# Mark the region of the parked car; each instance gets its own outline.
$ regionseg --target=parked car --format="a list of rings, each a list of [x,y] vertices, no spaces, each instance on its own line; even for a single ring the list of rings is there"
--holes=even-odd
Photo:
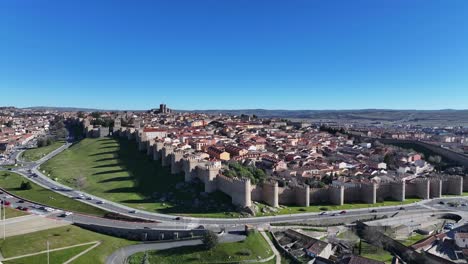
[[[181,217],[177,217],[175,218],[173,219],[175,220],[181,220]]]
[[[377,210],[373,209],[372,211],[371,209],[371,213],[377,213]]]
[[[128,212],[131,213],[133,214],[136,213],[136,210],[132,210]]]
[[[342,211],[338,214],[346,214],[347,212],[343,210],[344,211]]]
[[[328,213],[326,212],[322,212],[318,215],[326,215]]]
[[[100,201],[100,200],[95,203],[97,204],[104,204],[105,202],[104,201]]]
[[[24,203],[24,200],[18,200],[18,203]]]

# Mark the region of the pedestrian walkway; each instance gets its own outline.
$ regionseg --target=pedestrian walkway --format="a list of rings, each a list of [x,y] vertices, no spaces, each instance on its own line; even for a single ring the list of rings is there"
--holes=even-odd
[[[272,250],[274,254],[275,257],[276,255],[276,264],[281,264],[281,256],[280,254],[269,237],[268,237],[264,231],[261,232],[261,234],[267,242]]]

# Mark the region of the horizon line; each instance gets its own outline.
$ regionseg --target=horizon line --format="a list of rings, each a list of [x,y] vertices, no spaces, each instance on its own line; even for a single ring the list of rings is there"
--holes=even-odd
[[[258,108],[248,108],[226,109],[219,108],[203,109],[179,109],[169,108],[175,111],[184,111],[188,112],[193,111],[250,111],[254,110],[259,111],[358,111],[373,110],[396,111],[467,111],[468,108],[450,108],[428,109],[422,109],[400,108],[358,108],[336,109],[280,109]],[[60,106],[30,106],[26,107],[6,106],[0,106],[1,107],[13,107],[21,109],[47,108],[63,108],[82,109],[102,111],[147,111],[151,109],[156,109],[159,107],[154,107],[146,109],[108,109],[89,107]]]

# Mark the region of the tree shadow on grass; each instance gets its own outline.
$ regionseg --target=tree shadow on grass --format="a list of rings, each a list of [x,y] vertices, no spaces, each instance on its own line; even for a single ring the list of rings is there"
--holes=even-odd
[[[222,192],[217,192],[210,194],[202,195],[204,187],[202,183],[189,183],[182,187],[176,188],[177,185],[184,182],[184,174],[171,174],[169,167],[162,167],[160,162],[153,161],[151,157],[139,151],[135,142],[119,138],[112,142],[118,142],[119,147],[116,153],[116,158],[109,158],[97,160],[96,162],[115,160],[121,168],[121,170],[109,171],[95,173],[95,175],[101,175],[116,172],[125,172],[133,176],[124,177],[120,177],[104,180],[104,182],[114,182],[118,184],[128,181],[133,181],[134,187],[118,187],[105,191],[105,193],[129,193],[141,195],[142,199],[128,200],[119,202],[132,204],[164,202],[171,207],[157,210],[158,212],[177,213],[210,213],[235,212],[236,208],[231,203],[231,198]],[[96,165],[99,166],[107,166],[105,165]]]
[[[92,175],[103,175],[115,173],[126,172],[128,171],[124,169],[118,169],[116,170],[108,170],[100,172],[93,173]]]
[[[116,188],[104,191],[106,192],[104,193],[136,193],[138,192],[136,187],[123,187],[119,188]]]
[[[91,167],[93,168],[106,168],[121,167],[125,165],[121,163],[115,163],[113,164],[107,164],[95,166]]]
[[[118,146],[113,145],[111,146],[105,146],[98,148],[101,150],[109,149],[113,149],[117,150],[117,148]]]
[[[153,203],[155,202],[154,199],[149,198],[146,198],[142,199],[136,199],[126,200],[122,200],[119,202],[123,203],[134,204],[149,203]]]
[[[133,179],[135,177],[128,176],[124,176],[126,177],[118,177],[106,179],[99,181],[99,183],[118,182],[121,181],[128,181]]]
[[[116,158],[104,158],[102,159],[97,160],[94,162],[102,162],[107,161],[116,160]]]
[[[102,155],[115,154],[118,152],[116,151],[109,151],[105,152],[102,152],[88,155],[91,156],[98,156]]]

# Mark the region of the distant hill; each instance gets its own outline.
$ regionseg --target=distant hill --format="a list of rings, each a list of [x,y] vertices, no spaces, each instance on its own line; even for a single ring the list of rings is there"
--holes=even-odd
[[[317,122],[340,122],[398,124],[421,124],[439,126],[445,125],[460,126],[458,125],[468,126],[468,110],[454,110],[450,109],[436,110],[402,110],[380,109],[337,110],[278,110],[256,109],[234,109],[232,110],[174,110],[177,112],[194,112],[212,114],[251,115],[255,115],[261,118],[285,118],[297,120],[305,120]],[[83,111],[87,112],[98,111],[123,111],[121,110],[108,110],[87,108],[67,107],[54,107],[38,106],[36,107],[29,107],[24,109],[61,111]],[[129,110],[127,111],[140,112],[146,110]]]

